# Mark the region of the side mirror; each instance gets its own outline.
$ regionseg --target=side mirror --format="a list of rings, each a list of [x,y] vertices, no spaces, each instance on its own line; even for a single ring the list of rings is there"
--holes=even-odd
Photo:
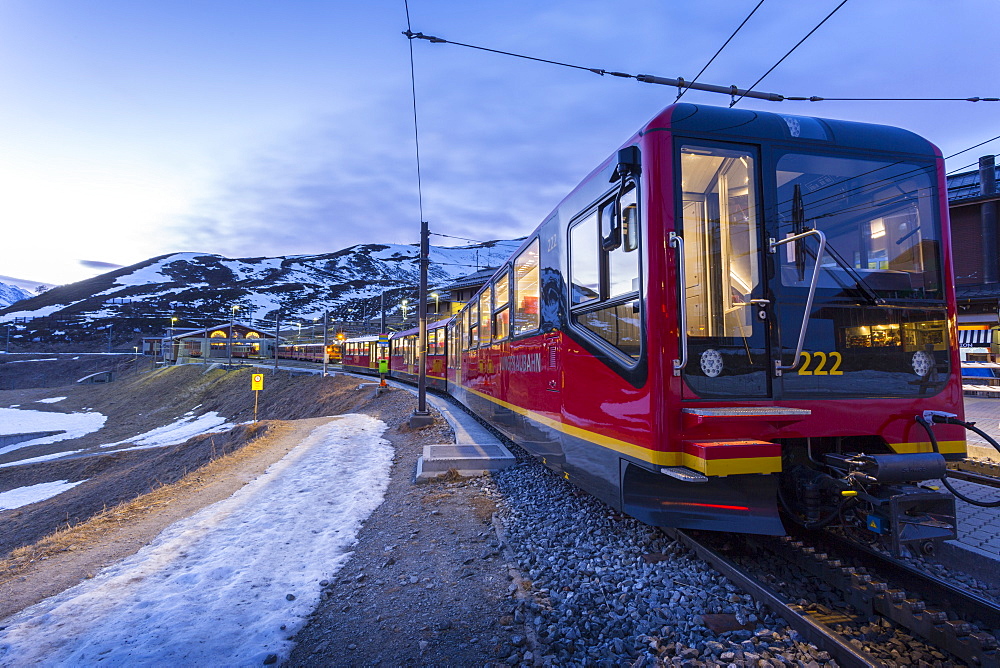
[[[631,175],[637,175],[641,173],[641,152],[637,146],[629,146],[618,151],[617,164],[616,168],[610,180],[612,182],[624,179]]]

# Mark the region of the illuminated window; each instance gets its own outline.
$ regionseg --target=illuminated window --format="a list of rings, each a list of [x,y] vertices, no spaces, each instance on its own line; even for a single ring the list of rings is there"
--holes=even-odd
[[[502,340],[508,337],[509,331],[509,284],[510,276],[509,272],[504,272],[501,276],[494,284],[494,307],[493,322],[494,340]]]
[[[486,345],[490,343],[491,337],[491,291],[488,286],[480,295],[479,304],[480,321],[479,326],[480,331],[479,335],[481,344]]]
[[[515,260],[513,265],[514,279],[514,295],[515,305],[513,331],[515,335],[530,332],[538,328],[540,320],[539,315],[540,288],[539,273],[539,242],[536,238]]]

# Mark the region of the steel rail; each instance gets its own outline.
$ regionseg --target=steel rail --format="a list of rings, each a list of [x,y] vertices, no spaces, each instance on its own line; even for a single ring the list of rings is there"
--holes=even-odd
[[[938,647],[972,664],[983,668],[1000,666],[1000,655],[997,650],[997,640],[992,635],[974,630],[968,621],[949,619],[948,611],[980,617],[980,621],[988,624],[996,620],[1000,611],[995,604],[915,570],[902,567],[902,562],[891,560],[852,541],[843,541],[848,547],[838,547],[859,564],[879,562],[871,570],[883,573],[895,573],[894,577],[905,583],[905,588],[896,586],[877,574],[868,573],[866,565],[859,568],[845,565],[845,561],[823,550],[823,543],[834,543],[834,537],[826,535],[818,542],[820,549],[787,536],[780,543],[784,548],[773,551],[837,589],[853,607],[865,615],[879,615],[924,638]],[[930,599],[933,607],[921,598],[914,598],[909,593]]]
[[[909,565],[905,562],[878,552],[860,543],[832,534],[827,534],[820,539],[819,545],[851,554],[851,558],[866,568],[884,573],[893,578],[904,582],[909,589],[937,607],[958,612],[993,629],[1000,628],[1000,605],[962,587]]]
[[[968,459],[955,462],[949,462],[948,467],[948,477],[972,482],[991,487],[1000,487],[1000,466],[997,462]]]
[[[806,640],[832,656],[840,666],[847,668],[873,667],[883,665],[867,653],[857,649],[824,624],[809,616],[801,606],[789,604],[771,589],[754,579],[727,558],[683,531],[676,529],[662,529],[665,533],[692,550],[698,557],[708,563],[755,599],[763,603],[781,617]]]

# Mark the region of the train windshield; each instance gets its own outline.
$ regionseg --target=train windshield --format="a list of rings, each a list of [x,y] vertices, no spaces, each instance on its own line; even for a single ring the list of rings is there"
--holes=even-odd
[[[820,260],[819,290],[839,292],[852,299],[879,300],[943,299],[939,226],[933,205],[935,188],[932,166],[904,162],[793,153],[788,153],[779,158],[776,167],[779,236],[786,237],[811,227],[823,231],[828,241],[827,251]],[[779,249],[782,286],[808,288],[816,262],[814,241],[787,243]]]

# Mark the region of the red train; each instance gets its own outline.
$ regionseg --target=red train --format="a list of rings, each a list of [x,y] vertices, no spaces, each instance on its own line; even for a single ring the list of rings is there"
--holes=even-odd
[[[341,345],[336,343],[327,344],[325,347],[323,343],[291,343],[278,345],[278,358],[322,363],[325,355],[328,363],[334,364],[341,363]]]
[[[874,125],[678,103],[662,111],[568,195],[474,299],[446,324],[446,390],[550,467],[612,506],[652,525],[770,534],[784,534],[783,520],[814,527],[841,524],[897,552],[925,548],[955,535],[954,497],[919,484],[942,476],[946,460],[965,456],[963,427],[937,424],[938,454],[916,417],[937,414],[963,415],[942,154],[931,143],[905,130]],[[393,339],[392,373],[412,377],[416,361],[412,330]],[[441,342],[436,337],[428,374],[440,382]]]
[[[419,373],[418,344],[418,328],[413,328],[408,330],[394,334],[391,339],[389,349],[389,361],[393,376],[407,381],[416,382]],[[426,374],[427,386],[436,389],[447,390],[446,361],[446,340],[448,319],[427,324]]]
[[[343,369],[347,371],[370,373],[377,373],[379,367],[378,362],[381,356],[378,344],[379,335],[367,335],[346,340],[343,344],[342,353],[342,361]]]

